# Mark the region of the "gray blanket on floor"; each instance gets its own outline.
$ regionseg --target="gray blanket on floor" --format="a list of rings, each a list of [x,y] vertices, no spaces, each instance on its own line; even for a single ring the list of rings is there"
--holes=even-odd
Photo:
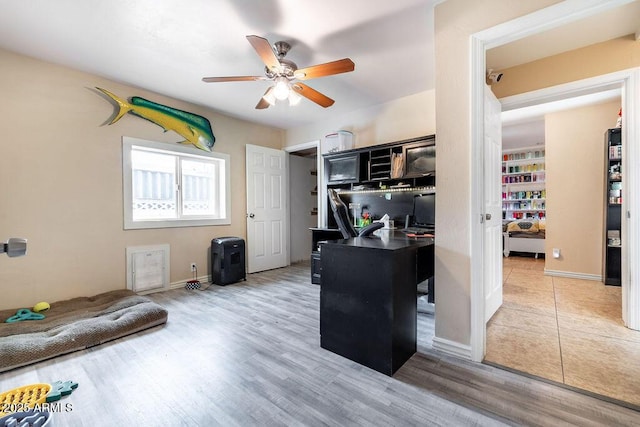
[[[155,326],[163,324],[167,321],[168,313],[164,308],[147,298],[136,294],[128,290],[117,290],[90,297],[83,297],[52,303],[50,309],[42,313],[46,316],[44,320],[30,320],[11,323],[5,323],[6,319],[16,314],[18,309],[0,311],[0,373],[5,371],[60,355],[94,346]]]

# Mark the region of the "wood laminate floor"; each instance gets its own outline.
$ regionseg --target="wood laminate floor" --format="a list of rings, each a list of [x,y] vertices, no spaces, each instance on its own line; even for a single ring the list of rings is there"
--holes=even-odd
[[[150,296],[169,310],[167,325],[92,348],[1,374],[0,391],[32,383],[69,379],[79,383],[79,388],[63,400],[54,417],[54,426],[249,426],[253,425],[268,426],[387,426],[602,425],[639,425],[640,413],[596,398],[490,366],[447,357],[431,348],[435,320],[427,315],[418,315],[418,352],[391,378],[320,348],[319,343],[319,287],[310,284],[308,263],[250,275],[246,281],[224,287],[213,286],[204,291],[173,290]]]
[[[640,332],[624,327],[621,316],[621,287],[606,286],[601,282],[544,275],[544,260],[517,256],[503,259],[503,304],[487,325],[487,350],[485,362],[505,367],[629,403],[640,408]]]

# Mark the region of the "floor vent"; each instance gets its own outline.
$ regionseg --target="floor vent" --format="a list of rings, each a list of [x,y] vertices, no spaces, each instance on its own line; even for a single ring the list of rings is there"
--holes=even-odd
[[[170,248],[168,244],[161,245],[130,247],[126,247],[127,271],[127,288],[142,294],[160,291],[169,289],[170,269]]]

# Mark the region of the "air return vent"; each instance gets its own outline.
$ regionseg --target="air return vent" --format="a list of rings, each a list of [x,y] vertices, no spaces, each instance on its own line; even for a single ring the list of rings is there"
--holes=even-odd
[[[161,245],[130,247],[126,247],[127,269],[127,288],[141,294],[165,290],[169,290],[170,266],[169,268],[170,252],[170,248],[168,244]]]

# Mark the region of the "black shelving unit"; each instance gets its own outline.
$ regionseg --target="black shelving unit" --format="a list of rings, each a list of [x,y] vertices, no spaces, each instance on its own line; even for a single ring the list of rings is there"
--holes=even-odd
[[[407,213],[411,214],[413,207],[413,199],[415,195],[435,191],[435,172],[425,173],[408,173],[404,160],[406,148],[431,150],[425,164],[435,166],[435,135],[421,137],[323,155],[325,164],[325,178],[324,185],[339,192],[342,200],[347,204],[352,203],[360,205],[360,214],[366,211],[378,218],[386,214],[400,226],[405,223]],[[329,213],[325,223],[330,227],[336,227],[333,215]]]
[[[606,177],[605,188],[605,226],[604,277],[604,284],[609,285],[621,285],[621,250],[622,246],[621,231],[622,209],[622,186],[623,182],[622,165],[622,144],[620,127],[606,130],[605,137],[605,145],[606,149],[605,156]]]
[[[389,148],[384,149],[374,150],[370,150],[369,177],[369,181],[383,180],[387,180],[391,178],[391,152]]]

